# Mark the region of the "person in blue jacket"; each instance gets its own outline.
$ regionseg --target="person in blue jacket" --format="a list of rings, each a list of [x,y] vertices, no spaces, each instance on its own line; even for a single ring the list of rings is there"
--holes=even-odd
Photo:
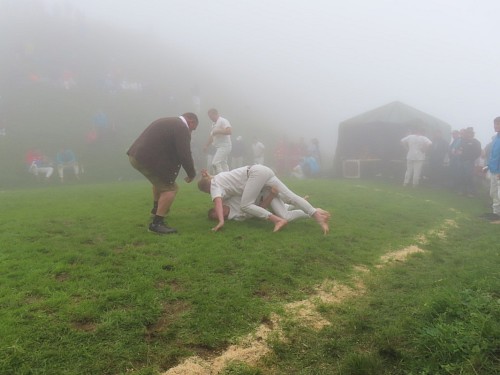
[[[492,199],[492,213],[486,216],[491,220],[500,220],[500,117],[494,118],[494,129],[497,134],[492,141],[490,154],[487,163],[487,169],[489,173],[490,177],[490,195]]]

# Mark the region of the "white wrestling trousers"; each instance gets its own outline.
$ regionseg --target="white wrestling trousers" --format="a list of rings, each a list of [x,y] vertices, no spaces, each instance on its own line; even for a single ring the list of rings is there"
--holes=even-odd
[[[78,163],[76,162],[72,162],[70,163],[60,164],[57,166],[58,176],[61,178],[59,179],[63,179],[64,175],[64,170],[65,168],[69,168],[73,169],[74,174],[77,178],[79,175],[80,169]]]
[[[500,174],[496,174],[490,173],[490,195],[493,201],[492,208],[493,213],[500,215],[500,179],[498,178]]]
[[[228,159],[231,151],[232,146],[230,145],[226,145],[228,146],[220,146],[216,148],[216,151],[212,159],[212,166],[215,173],[216,174],[221,173],[219,172],[229,171]]]
[[[41,174],[44,174],[46,179],[49,179],[53,173],[54,172],[54,168],[52,167],[38,167],[33,163],[28,171],[38,177],[40,173]]]
[[[419,183],[424,162],[424,160],[407,160],[407,167],[405,175],[404,184],[405,186],[409,184],[411,179],[412,181],[413,186],[418,186]]]
[[[270,205],[274,213],[278,216],[288,221],[289,222],[293,221],[297,219],[306,218],[310,216],[303,211],[299,209],[292,209],[296,206],[285,204],[282,199],[277,197],[271,200]]]
[[[255,205],[256,200],[264,186],[274,188],[282,195],[284,199],[292,204],[297,208],[305,212],[308,216],[312,216],[317,211],[308,201],[294,193],[276,177],[273,171],[268,167],[261,165],[254,165],[249,167],[248,172],[248,179],[243,191],[241,199],[241,207],[242,211],[252,216],[264,219],[267,219],[272,213],[256,204]]]

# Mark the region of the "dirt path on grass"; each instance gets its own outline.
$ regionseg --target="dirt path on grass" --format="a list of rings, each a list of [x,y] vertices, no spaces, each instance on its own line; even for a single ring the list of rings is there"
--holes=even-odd
[[[233,361],[243,362],[251,366],[256,365],[260,359],[270,352],[267,342],[271,336],[283,340],[280,321],[285,317],[273,314],[269,320],[259,326],[256,331],[241,339],[237,345],[231,345],[221,354],[208,359],[203,359],[197,356],[191,357],[177,366],[166,371],[163,375],[218,375]],[[354,266],[352,282],[347,285],[341,284],[329,279],[317,286],[312,294],[306,299],[285,305],[286,318],[295,320],[306,326],[310,327],[319,331],[326,326],[331,325],[329,321],[323,318],[317,309],[317,305],[334,304],[341,303],[349,299],[358,297],[366,292],[362,277],[372,271],[363,266]],[[458,226],[453,220],[445,220],[439,227],[424,234],[418,235],[415,240],[417,244],[395,251],[389,252],[380,257],[379,263],[375,267],[379,269],[406,261],[413,254],[426,252],[418,246],[428,243],[428,237],[436,236],[441,239],[445,239],[448,230]]]

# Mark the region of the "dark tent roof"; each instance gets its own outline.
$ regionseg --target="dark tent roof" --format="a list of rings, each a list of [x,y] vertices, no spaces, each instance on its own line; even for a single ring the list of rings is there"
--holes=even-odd
[[[436,131],[440,131],[445,140],[450,140],[451,126],[445,122],[401,102],[396,101],[343,121],[339,124],[338,139],[334,163],[335,172],[339,174],[344,159],[358,159],[403,160],[405,156],[405,151],[400,144],[400,140],[407,135],[412,127],[418,126],[424,129],[425,135],[432,139]]]
[[[351,126],[373,122],[384,122],[401,124],[406,126],[409,123],[419,121],[431,129],[440,129],[444,132],[450,132],[450,125],[439,119],[417,109],[398,101],[393,102],[388,104],[366,112],[340,123],[340,127]]]

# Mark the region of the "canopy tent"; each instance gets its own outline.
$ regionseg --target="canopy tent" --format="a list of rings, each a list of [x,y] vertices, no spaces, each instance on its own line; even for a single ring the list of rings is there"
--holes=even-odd
[[[339,123],[338,139],[334,161],[334,171],[337,176],[341,176],[347,161],[352,160],[357,161],[359,167],[361,161],[370,162],[378,162],[370,165],[376,165],[374,173],[379,174],[390,170],[390,163],[401,164],[406,155],[406,150],[400,145],[400,140],[407,135],[412,127],[418,126],[423,129],[426,136],[432,139],[438,130],[446,141],[450,139],[451,129],[450,125],[434,117],[401,102],[396,101]]]

